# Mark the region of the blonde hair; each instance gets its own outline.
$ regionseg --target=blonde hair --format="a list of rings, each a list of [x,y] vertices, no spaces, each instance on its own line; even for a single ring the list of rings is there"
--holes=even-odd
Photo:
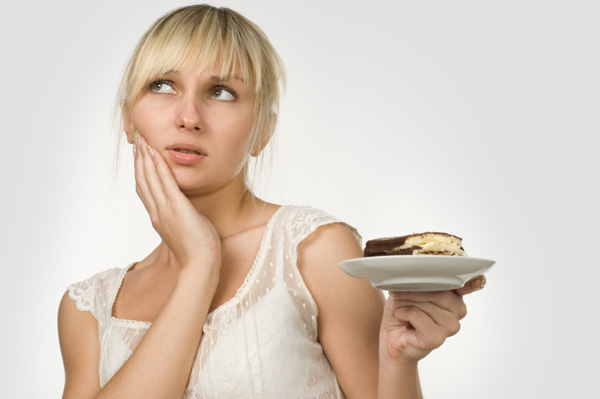
[[[157,77],[174,69],[188,69],[198,71],[220,68],[221,77],[226,78],[236,75],[242,78],[248,90],[255,95],[255,122],[249,145],[250,154],[259,154],[269,141],[276,126],[281,88],[285,83],[285,72],[281,59],[262,30],[255,24],[240,14],[228,8],[219,8],[208,5],[194,5],[173,10],[155,22],[139,41],[127,66],[119,91],[118,99],[122,120],[130,118],[133,106],[148,83]]]

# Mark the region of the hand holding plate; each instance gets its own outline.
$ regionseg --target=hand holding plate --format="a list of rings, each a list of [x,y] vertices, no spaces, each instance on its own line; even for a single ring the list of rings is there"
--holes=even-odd
[[[469,281],[464,287],[456,290],[425,292],[390,292],[384,310],[380,339],[383,344],[380,355],[390,360],[408,363],[415,363],[443,344],[447,338],[456,334],[460,328],[460,320],[466,316],[467,310],[462,296],[483,288],[485,280],[481,275]]]

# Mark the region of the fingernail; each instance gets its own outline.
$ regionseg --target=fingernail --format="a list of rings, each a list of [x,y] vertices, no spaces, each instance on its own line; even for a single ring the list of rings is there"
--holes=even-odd
[[[134,138],[134,146],[138,148],[136,149],[141,149],[142,143],[142,139],[140,134],[136,131]]]
[[[154,157],[154,153],[150,145],[147,145],[146,149],[147,149],[148,154],[153,158]]]
[[[140,147],[141,145],[141,136],[139,132],[137,131],[135,131],[134,138],[134,147]]]
[[[480,287],[478,288],[482,289],[484,288],[487,282],[486,278],[482,274],[481,278]]]
[[[132,145],[133,153],[134,158],[136,155],[137,148],[135,147],[137,147],[137,143],[135,143]]]

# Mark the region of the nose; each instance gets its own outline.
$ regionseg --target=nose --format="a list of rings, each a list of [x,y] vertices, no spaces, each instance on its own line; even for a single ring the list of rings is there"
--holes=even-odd
[[[181,98],[175,122],[178,128],[182,130],[186,130],[194,132],[199,132],[203,130],[203,121],[201,107],[200,103],[192,96]]]

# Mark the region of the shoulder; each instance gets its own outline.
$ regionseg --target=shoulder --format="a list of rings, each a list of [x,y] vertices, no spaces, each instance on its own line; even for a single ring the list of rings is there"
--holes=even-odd
[[[286,228],[291,235],[295,245],[297,245],[311,235],[317,230],[323,230],[323,227],[335,224],[346,227],[343,229],[335,228],[332,230],[347,231],[352,233],[353,240],[361,245],[361,238],[356,229],[334,216],[322,210],[307,206],[284,206],[281,210],[279,217],[282,227]]]
[[[319,313],[325,307],[338,300],[342,295],[361,296],[367,296],[379,301],[381,293],[368,283],[348,275],[339,267],[339,263],[347,259],[363,257],[363,253],[361,245],[352,228],[342,222],[320,226],[298,245],[298,267],[319,308]]]
[[[319,308],[319,302],[322,297],[325,303],[331,296],[331,292],[340,289],[357,290],[371,296],[379,293],[367,283],[347,275],[337,266],[344,260],[363,256],[361,240],[356,229],[339,219],[326,212],[307,206],[286,206],[281,215],[282,225],[287,225],[287,231],[291,232],[297,255],[297,266]],[[331,291],[332,284],[336,289]]]
[[[312,208],[301,212],[314,214],[318,220],[324,222],[313,225],[310,232],[298,245],[298,254],[297,265],[312,295],[317,303],[320,313],[343,293],[362,295],[374,298],[377,303],[380,299],[380,292],[372,288],[370,284],[350,276],[341,270],[339,263],[347,259],[362,257],[363,253],[359,234],[353,227],[330,215],[321,211]]]
[[[113,297],[121,283],[122,279],[128,268],[112,268],[96,274],[89,278],[69,285],[63,301],[69,299],[78,310],[89,312],[97,319],[101,319],[106,312],[112,301]]]
[[[327,262],[338,262],[351,258],[362,257],[362,249],[361,244],[354,229],[348,225],[340,221],[336,221],[318,226],[299,245],[299,252],[304,260],[316,261],[321,259]]]
[[[98,322],[92,313],[88,311],[83,311],[78,305],[76,301],[71,298],[70,291],[67,290],[64,294],[60,303],[58,313],[58,318],[59,336],[61,339],[66,336],[72,336],[71,331],[75,329],[84,329],[87,327],[93,327],[93,330],[97,331]],[[72,341],[70,339],[66,341]]]

